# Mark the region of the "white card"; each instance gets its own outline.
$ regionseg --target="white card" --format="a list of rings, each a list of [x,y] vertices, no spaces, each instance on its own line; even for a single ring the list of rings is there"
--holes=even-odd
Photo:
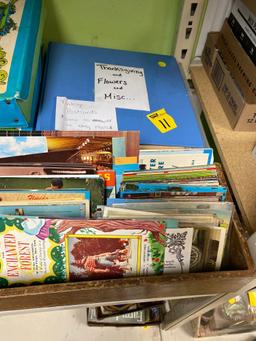
[[[143,68],[139,68],[115,65],[99,63],[95,63],[95,102],[108,102],[113,103],[115,107],[149,111],[150,109],[145,79],[144,70]]]
[[[166,243],[167,245],[165,251],[164,269],[164,273],[184,273],[189,272],[190,265],[190,261],[192,245],[193,233],[193,228],[179,228],[177,229],[166,229],[167,238]]]
[[[115,107],[110,103],[98,103],[90,101],[70,100],[64,97],[57,97],[56,104],[55,127],[56,130],[65,130],[70,131],[74,130],[81,131],[112,131],[118,130],[116,114]]]

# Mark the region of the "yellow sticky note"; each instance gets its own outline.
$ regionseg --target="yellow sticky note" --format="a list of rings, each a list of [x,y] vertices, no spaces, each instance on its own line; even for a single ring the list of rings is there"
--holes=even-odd
[[[165,133],[176,128],[177,128],[177,126],[172,116],[169,115],[165,110],[166,109],[160,109],[147,115],[147,117],[156,127],[161,133]]]
[[[230,298],[228,302],[230,303],[228,304],[234,305],[232,304],[236,303],[236,299],[234,298]]]
[[[249,302],[252,307],[256,307],[256,292],[254,291],[248,291],[248,294]]]

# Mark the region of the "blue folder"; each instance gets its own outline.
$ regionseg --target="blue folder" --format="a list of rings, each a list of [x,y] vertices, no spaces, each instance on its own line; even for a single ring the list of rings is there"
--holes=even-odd
[[[116,108],[118,125],[118,130],[140,130],[141,144],[151,144],[181,146],[201,147],[205,147],[205,139],[198,119],[192,107],[187,89],[177,63],[174,57],[144,53],[132,52],[101,48],[55,43],[50,43],[48,51],[48,55],[43,90],[43,94],[38,116],[36,130],[54,130],[55,126],[55,119],[56,97],[61,96],[71,99],[94,101],[94,87],[95,63],[115,64],[123,66],[143,68],[144,70],[147,89],[150,107],[150,111],[146,111]],[[147,118],[147,114],[163,108],[175,120],[177,128],[162,134],[151,121]],[[164,62],[166,67],[162,67]]]

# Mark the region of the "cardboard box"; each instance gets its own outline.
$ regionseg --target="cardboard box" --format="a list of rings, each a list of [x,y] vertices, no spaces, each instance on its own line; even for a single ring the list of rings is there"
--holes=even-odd
[[[242,4],[243,2],[244,4],[249,10],[250,12],[251,10],[252,14],[256,16],[256,4],[255,0],[242,0]]]
[[[251,60],[243,48],[234,35],[227,21],[225,21],[219,36],[217,43],[217,47],[225,63],[228,67],[231,73],[238,85],[241,91],[245,98],[246,102],[252,103],[256,103],[256,67]]]
[[[40,62],[44,17],[43,4],[42,0],[2,0],[0,7],[0,128],[32,128],[38,103],[39,95],[39,88],[41,77],[41,67]]]
[[[255,66],[256,64],[256,17],[242,1],[243,0],[236,0],[232,8],[232,11],[228,19],[228,22],[232,30],[234,35],[243,47],[249,57],[252,61]]]
[[[208,34],[207,40],[202,55],[202,62],[207,73],[215,90],[219,100],[220,101],[227,116],[231,126],[234,130],[243,131],[256,131],[256,104],[252,103],[246,103],[240,91],[226,66],[223,61],[218,50],[216,48],[219,35],[213,32]]]

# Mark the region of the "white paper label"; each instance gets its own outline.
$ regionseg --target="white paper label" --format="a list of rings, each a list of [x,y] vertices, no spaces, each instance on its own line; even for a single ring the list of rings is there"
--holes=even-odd
[[[110,103],[98,103],[89,101],[71,100],[64,97],[57,97],[56,105],[55,128],[57,130],[64,130],[69,131],[73,130],[82,131],[105,131],[118,130],[116,114],[115,107]]]
[[[146,85],[144,72],[144,68],[139,68],[115,65],[98,63],[95,63],[95,102],[110,102],[115,105],[115,107],[132,109],[149,111],[150,110]]]

